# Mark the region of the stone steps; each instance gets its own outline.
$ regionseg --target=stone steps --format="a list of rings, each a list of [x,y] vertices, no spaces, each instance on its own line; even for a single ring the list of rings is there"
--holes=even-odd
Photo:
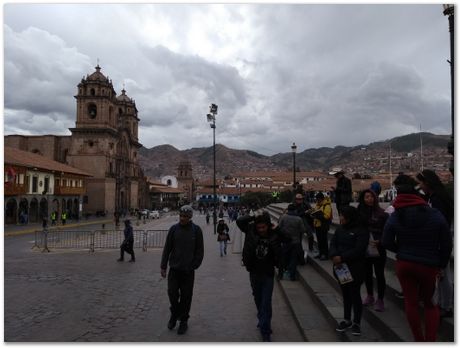
[[[329,341],[334,333],[338,320],[342,320],[343,311],[340,288],[332,273],[332,261],[320,261],[309,255],[307,265],[298,267],[299,282],[279,281],[291,309],[301,330],[308,341]],[[357,338],[350,335],[336,334],[336,341],[349,341],[358,340],[362,342],[370,342],[375,341],[382,342],[409,342],[414,341],[404,311],[404,300],[397,297],[396,293],[402,291],[394,270],[395,258],[394,253],[388,253],[388,260],[385,271],[386,281],[385,304],[386,310],[382,312],[375,312],[372,307],[365,307],[363,311],[362,336]],[[454,318],[442,318],[438,335],[438,342],[454,342]],[[309,315],[308,309],[304,308],[306,302],[316,304],[316,309],[320,310],[324,317],[313,323]],[[273,221],[277,221],[283,210],[287,207],[287,203],[280,203],[267,207]],[[363,299],[367,295],[364,284],[361,288]],[[336,226],[332,226],[331,236]],[[318,310],[309,310],[314,313]],[[328,327],[323,323],[328,322]],[[319,338],[323,334],[324,338]]]

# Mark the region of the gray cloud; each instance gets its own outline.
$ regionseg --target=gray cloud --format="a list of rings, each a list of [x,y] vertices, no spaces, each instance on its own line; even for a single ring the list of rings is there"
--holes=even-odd
[[[147,148],[167,142],[181,149],[209,145],[212,133],[205,119],[209,103],[219,104],[216,133],[219,142],[231,147],[245,148],[267,154],[287,151],[294,140],[301,150],[312,147],[361,144],[418,131],[421,123],[424,131],[450,134],[450,76],[446,60],[449,56],[448,24],[440,5],[394,5],[225,4],[7,4],[4,9],[5,133],[66,134],[75,121],[76,105],[73,95],[82,76],[92,72],[98,57],[104,74],[111,78],[118,93],[125,86],[128,95],[136,101],[140,119],[140,140]]]

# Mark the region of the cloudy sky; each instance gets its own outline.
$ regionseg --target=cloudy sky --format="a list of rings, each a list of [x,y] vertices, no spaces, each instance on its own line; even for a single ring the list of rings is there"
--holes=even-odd
[[[111,79],[118,95],[124,86],[128,95],[135,100],[140,120],[139,140],[146,148],[169,143],[180,149],[212,145],[212,131],[205,119],[211,102],[218,104],[216,141],[232,148],[247,149],[268,155],[288,151],[295,140],[299,151],[314,147],[363,144],[419,131],[421,123],[423,131],[450,135],[450,84],[448,19],[442,13],[442,5],[357,4],[327,5],[301,4],[56,4],[8,4],[3,7],[4,71],[4,134],[70,134],[68,128],[75,127],[77,86],[82,77],[93,72],[98,60],[104,74]]]

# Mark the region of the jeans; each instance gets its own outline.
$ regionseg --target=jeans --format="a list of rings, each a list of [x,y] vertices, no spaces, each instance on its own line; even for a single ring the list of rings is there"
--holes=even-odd
[[[220,254],[222,257],[225,253],[226,256],[227,246],[227,241],[219,241],[220,247]]]
[[[195,271],[183,271],[172,269],[170,269],[168,275],[168,293],[170,304],[171,315],[174,319],[182,321],[187,321],[189,317],[189,312],[190,312],[193,293],[194,279]]]
[[[258,326],[263,336],[271,334],[272,303],[272,296],[274,284],[274,277],[272,276],[261,274],[250,273],[250,281],[255,302],[257,309]]]
[[[384,271],[386,260],[386,255],[378,257],[366,257],[365,264],[366,264],[365,279],[366,288],[368,295],[373,295],[373,273],[375,272],[377,284],[377,289],[378,299],[383,299],[386,286],[386,282],[385,278]]]
[[[299,248],[298,244],[287,243],[289,244],[283,244],[283,268],[287,270],[289,273],[291,279],[295,278],[297,266],[298,264],[298,248]]]
[[[397,260],[396,265],[396,274],[400,282],[404,295],[404,302],[406,315],[413,335],[416,342],[424,342],[422,341],[432,342],[436,341],[436,336],[440,321],[439,312],[439,306],[432,304],[432,298],[435,288],[436,276],[439,271],[438,267],[431,267],[413,262],[401,260]],[[424,309],[425,335],[422,330],[421,317],[419,313],[419,298],[424,302]]]

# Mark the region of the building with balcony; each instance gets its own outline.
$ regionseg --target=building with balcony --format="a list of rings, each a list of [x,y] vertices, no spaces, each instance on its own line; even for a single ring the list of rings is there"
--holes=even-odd
[[[51,212],[56,211],[59,217],[62,211],[66,211],[69,218],[80,218],[85,205],[87,181],[92,175],[81,170],[34,153],[24,151],[9,147],[4,147],[4,199],[5,224],[11,224],[33,222],[39,222],[45,217],[49,218]]]

